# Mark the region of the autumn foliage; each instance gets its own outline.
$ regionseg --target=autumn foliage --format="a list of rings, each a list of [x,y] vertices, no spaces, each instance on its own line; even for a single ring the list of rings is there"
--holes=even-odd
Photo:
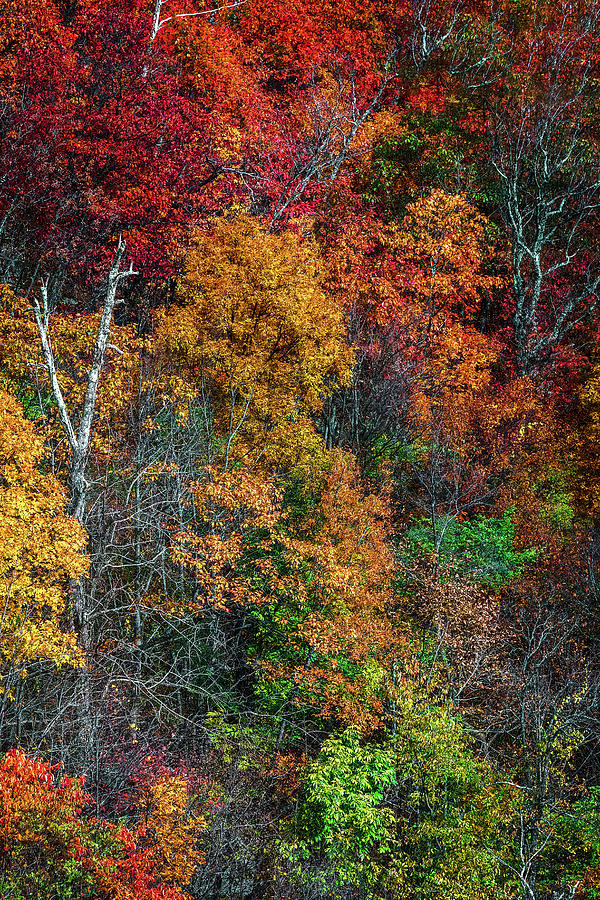
[[[42,471],[40,464],[44,456],[43,444],[14,398],[2,391],[0,395],[0,595],[2,608],[1,651],[4,666],[25,668],[28,660],[47,659],[58,665],[83,665],[83,660],[74,634],[63,627],[63,622],[68,619],[68,581],[84,577],[89,566],[84,552],[86,542],[84,532],[66,513],[66,498],[60,484],[51,473]]]
[[[184,896],[177,891],[158,884],[155,853],[171,853],[172,841],[164,838],[162,828],[158,826],[158,840],[148,847],[145,832],[108,824],[89,814],[94,801],[76,780],[57,774],[57,767],[28,757],[21,751],[15,750],[6,754],[0,762],[0,807],[2,814],[2,848],[0,852],[0,883],[7,892],[32,891],[31,896],[44,897],[59,889],[74,897],[100,897],[106,900],[179,900]],[[159,816],[164,815],[164,789],[157,788]],[[173,878],[173,871],[180,861],[175,854],[168,874]]]
[[[0,30],[0,895],[23,900],[594,900],[599,889],[600,586],[600,420],[598,211],[600,207],[600,1],[431,0],[223,0],[6,0]]]

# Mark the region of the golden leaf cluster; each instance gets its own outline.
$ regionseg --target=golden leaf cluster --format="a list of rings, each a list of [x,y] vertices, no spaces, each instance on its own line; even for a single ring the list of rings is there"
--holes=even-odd
[[[62,624],[67,607],[67,587],[69,580],[81,578],[87,571],[88,563],[83,551],[87,540],[83,528],[66,514],[66,497],[54,476],[41,468],[44,448],[31,423],[25,419],[18,403],[4,391],[0,391],[0,655],[7,663],[18,664],[35,659],[48,659],[57,664],[81,665],[82,659],[74,634],[64,630]]]

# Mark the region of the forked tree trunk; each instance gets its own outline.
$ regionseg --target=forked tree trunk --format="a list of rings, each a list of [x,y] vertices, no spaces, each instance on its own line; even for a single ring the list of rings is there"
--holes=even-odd
[[[85,528],[88,488],[86,469],[101,371],[104,365],[106,350],[119,283],[124,278],[137,274],[132,267],[122,272],[121,265],[125,251],[125,242],[119,237],[119,243],[108,276],[104,303],[95,343],[92,363],[87,376],[87,386],[79,421],[76,425],[72,410],[68,409],[59,381],[54,354],[49,333],[50,311],[46,281],[41,284],[42,303],[34,298],[34,312],[44,358],[53,397],[56,402],[61,423],[71,451],[68,479],[71,515]],[[96,727],[96,717],[93,709],[89,666],[85,664],[77,673],[76,705],[78,721],[78,739],[83,757],[84,769],[88,768],[93,758]],[[81,579],[71,585],[73,600],[73,625],[86,660],[89,653],[90,638],[89,631],[89,606],[85,580]]]

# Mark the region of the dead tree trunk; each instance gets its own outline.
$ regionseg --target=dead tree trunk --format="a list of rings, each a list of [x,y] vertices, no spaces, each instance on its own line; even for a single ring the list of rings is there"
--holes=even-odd
[[[68,409],[60,384],[49,331],[50,313],[47,284],[43,281],[41,289],[41,305],[38,299],[34,298],[34,312],[46,368],[48,372],[52,394],[57,406],[60,419],[71,453],[68,478],[71,514],[81,525],[85,526],[89,484],[86,478],[86,468],[90,444],[100,376],[104,365],[106,350],[119,283],[125,278],[137,274],[132,268],[120,270],[125,251],[125,242],[119,237],[119,242],[108,276],[104,303],[95,343],[92,361],[87,377],[87,386],[78,425],[72,411]],[[95,719],[92,707],[89,666],[85,666],[79,671],[77,682],[78,736],[85,768],[92,761],[95,731]],[[81,580],[72,585],[73,605],[73,625],[86,659],[89,651],[89,608],[85,582]]]

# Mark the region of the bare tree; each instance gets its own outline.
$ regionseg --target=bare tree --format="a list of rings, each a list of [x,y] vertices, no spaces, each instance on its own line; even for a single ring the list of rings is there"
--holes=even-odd
[[[413,27],[410,39],[410,53],[414,64],[418,70],[424,69],[434,55],[445,48],[450,41],[454,42],[462,36],[456,32],[462,32],[465,25],[464,9],[466,5],[464,0],[413,0]]]
[[[386,57],[379,86],[371,97],[361,102],[358,94],[354,73],[347,75],[338,68],[334,73],[335,89],[333,98],[326,97],[320,88],[317,77],[313,75],[310,87],[310,106],[309,111],[311,131],[300,145],[289,143],[288,150],[292,163],[290,173],[282,184],[279,195],[273,205],[271,215],[271,228],[275,225],[290,205],[300,199],[312,182],[326,183],[335,181],[343,164],[359,152],[353,145],[361,128],[380,106],[389,86],[396,76],[395,61],[398,52],[393,48]]]
[[[68,409],[60,383],[50,333],[50,308],[47,281],[43,281],[41,291],[42,303],[34,296],[33,309],[53,398],[56,403],[61,424],[70,449],[70,458],[68,478],[71,514],[80,523],[85,526],[89,485],[86,476],[86,472],[100,377],[104,363],[114,308],[117,301],[118,286],[123,279],[137,274],[131,265],[127,270],[120,269],[125,252],[125,242],[120,237],[118,246],[108,275],[104,303],[95,343],[91,365],[87,375],[87,385],[78,423],[75,419],[73,411]],[[80,738],[86,767],[90,765],[90,755],[93,747],[94,721],[91,705],[89,668],[85,666],[80,670],[77,682],[78,710]],[[73,585],[74,611],[73,621],[82,648],[87,657],[89,641],[88,627],[89,597],[83,580]]]
[[[525,900],[566,900],[575,894],[574,882],[552,858],[556,855],[555,818],[576,795],[580,787],[578,764],[585,755],[585,745],[595,745],[600,721],[600,673],[593,653],[586,646],[585,625],[578,610],[561,600],[559,587],[550,583],[546,591],[534,590],[531,595],[506,598],[500,633],[503,637],[489,656],[475,691],[479,690],[481,703],[475,716],[469,717],[487,755],[494,756],[500,748],[508,779],[519,795],[515,811],[513,853],[501,862],[516,879]]]
[[[574,22],[570,4],[563,3],[556,28],[538,27],[531,30],[525,50],[519,46],[519,55],[526,63],[516,68],[515,87],[492,104],[491,119],[493,138],[492,164],[500,180],[502,214],[512,240],[512,284],[515,298],[514,325],[518,371],[530,374],[570,331],[597,307],[600,284],[600,264],[590,235],[600,209],[600,151],[586,123],[600,96],[594,61],[600,45],[600,4],[594,0]]]
[[[34,312],[53,397],[56,402],[61,423],[71,451],[71,458],[69,470],[69,484],[71,495],[71,513],[78,522],[84,524],[88,484],[84,475],[89,449],[100,376],[104,363],[114,308],[117,301],[118,285],[123,279],[138,274],[131,265],[128,270],[120,270],[125,250],[125,242],[119,237],[119,242],[108,277],[105,298],[91,365],[87,378],[87,386],[79,421],[76,426],[72,412],[67,407],[58,377],[56,363],[49,332],[51,310],[49,305],[47,281],[41,283],[42,304],[34,297]]]

